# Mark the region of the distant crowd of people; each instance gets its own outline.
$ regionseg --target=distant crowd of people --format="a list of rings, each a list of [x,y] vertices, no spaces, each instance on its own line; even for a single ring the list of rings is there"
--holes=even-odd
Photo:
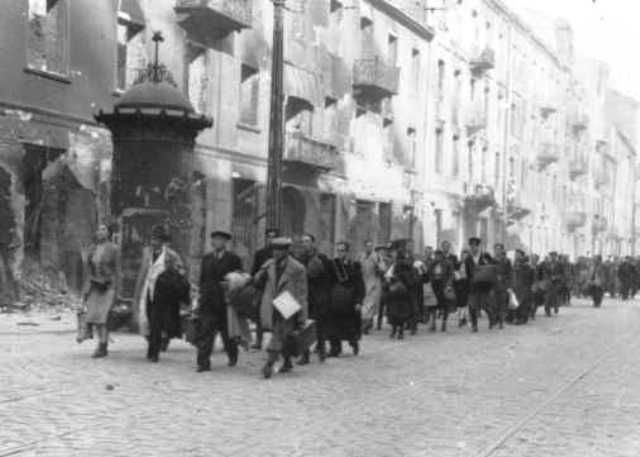
[[[147,338],[147,359],[158,363],[160,353],[168,349],[169,339],[184,336],[197,348],[197,372],[209,371],[216,334],[220,334],[230,367],[238,364],[239,348],[267,351],[267,360],[261,371],[265,378],[292,370],[296,361],[300,366],[310,363],[313,352],[321,362],[327,357],[341,357],[345,342],[357,356],[363,336],[388,324],[390,338],[400,339],[417,333],[420,325],[426,325],[429,331],[446,331],[452,313],[460,326],[477,333],[481,314],[486,316],[489,329],[502,329],[505,324],[522,325],[535,318],[540,307],[548,318],[558,313],[561,306],[570,304],[572,296],[592,297],[594,307],[600,307],[605,293],[625,299],[633,298],[640,287],[640,260],[631,258],[602,260],[600,256],[581,258],[572,263],[567,256],[552,252],[544,259],[517,249],[512,261],[501,243],[495,244],[491,252],[483,248],[482,239],[472,237],[458,257],[447,240],[436,249],[427,246],[423,255],[415,254],[412,240],[398,239],[387,245],[377,245],[367,240],[358,254],[347,241],[335,245],[336,256],[331,258],[319,252],[313,234],[304,234],[297,249],[292,250],[292,240],[281,236],[277,229],[266,230],[266,247],[256,252],[251,270],[245,271],[240,257],[230,249],[231,234],[224,231],[211,232],[212,251],[202,258],[199,284],[189,284],[181,257],[169,247],[169,237],[161,225],[153,229],[150,245],[144,250],[136,287],[134,306],[140,332]],[[109,241],[109,229],[102,224],[97,232],[97,243],[87,257],[87,279],[79,322],[79,342],[97,332],[99,343],[92,357],[105,357],[108,353],[107,319],[118,292],[120,264],[118,247]],[[255,334],[250,330],[249,321],[255,323]],[[264,346],[264,333],[271,335]]]

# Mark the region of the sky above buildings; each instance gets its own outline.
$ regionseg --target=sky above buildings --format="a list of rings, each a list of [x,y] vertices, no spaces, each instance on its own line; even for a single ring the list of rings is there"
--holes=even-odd
[[[534,9],[552,17],[562,17],[569,21],[573,28],[575,36],[576,50],[579,55],[595,58],[608,63],[611,69],[611,85],[618,90],[640,100],[640,26],[637,21],[640,16],[640,0],[503,0],[516,11]]]

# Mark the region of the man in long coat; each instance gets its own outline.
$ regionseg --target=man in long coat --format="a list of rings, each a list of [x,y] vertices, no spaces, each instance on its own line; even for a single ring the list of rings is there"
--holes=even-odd
[[[326,333],[328,309],[331,299],[332,278],[331,271],[332,266],[330,260],[323,254],[319,253],[315,245],[315,237],[310,234],[305,234],[302,238],[303,252],[300,259],[301,262],[306,268],[308,287],[308,304],[309,318],[315,320],[316,325],[317,345],[317,350],[320,361],[324,361],[326,356]],[[309,363],[310,355],[310,351],[306,350],[298,363],[304,365]]]
[[[385,272],[385,265],[378,251],[374,249],[373,241],[367,240],[365,243],[365,250],[360,257],[360,263],[362,267],[362,273],[365,286],[365,296],[363,300],[362,307],[363,334],[368,334],[369,330],[373,328],[374,323],[374,319],[378,312],[380,305],[382,293],[382,277]]]
[[[152,228],[150,246],[143,250],[142,261],[136,283],[134,297],[134,305],[137,309],[138,325],[140,333],[148,339],[147,359],[153,362],[158,362],[163,338],[170,338],[180,333],[179,304],[173,300],[179,298],[179,294],[173,293],[182,286],[181,276],[184,272],[184,267],[179,255],[167,246],[170,238],[163,226],[157,225]]]
[[[514,291],[519,303],[519,307],[514,313],[514,321],[516,325],[526,324],[531,314],[531,309],[533,302],[533,285],[535,281],[536,273],[534,269],[531,265],[524,251],[517,249],[514,265]]]
[[[271,330],[272,336],[267,348],[268,354],[268,359],[262,371],[265,378],[270,378],[273,374],[275,364],[282,354],[284,363],[280,370],[281,374],[293,370],[291,359],[292,355],[287,351],[286,342],[289,336],[297,329],[301,328],[306,322],[308,314],[308,288],[306,271],[304,266],[290,255],[291,240],[287,238],[277,238],[272,241],[273,256],[272,260],[265,263],[254,277],[254,282],[263,286],[263,292],[260,313],[261,324],[265,330]],[[274,300],[286,290],[299,304],[300,310],[287,319],[274,307]]]
[[[253,265],[251,270],[251,274],[253,277],[267,261],[272,258],[272,241],[277,237],[281,235],[279,229],[273,228],[268,228],[265,232],[265,246],[257,251],[254,255]],[[256,331],[256,339],[255,343],[252,347],[253,349],[262,350],[263,335],[263,331],[259,317],[260,314],[258,309],[255,317]]]
[[[494,259],[497,271],[497,281],[495,289],[495,308],[493,313],[494,325],[497,324],[502,330],[507,312],[509,300],[509,291],[512,287],[513,277],[513,268],[511,262],[508,258],[503,244],[497,243],[494,247]]]
[[[483,307],[488,310],[491,329],[491,319],[492,321],[491,311],[495,306],[494,284],[489,284],[474,282],[474,276],[477,266],[490,265],[494,263],[490,255],[481,251],[480,247],[482,240],[476,237],[469,238],[469,245],[470,255],[465,262],[466,273],[471,282],[469,300],[469,313],[472,326],[471,328],[473,332],[478,332],[478,319],[480,311]]]
[[[196,340],[196,345],[198,349],[197,362],[198,366],[197,372],[210,371],[210,357],[212,352],[216,334],[220,332],[223,342],[225,351],[228,357],[228,366],[236,366],[238,358],[238,346],[236,341],[230,338],[228,333],[227,306],[224,285],[225,277],[228,273],[242,271],[242,263],[240,257],[228,250],[226,245],[232,238],[230,233],[223,231],[214,231],[211,236],[213,251],[205,255],[202,260],[199,291],[200,297],[197,312],[198,330]]]

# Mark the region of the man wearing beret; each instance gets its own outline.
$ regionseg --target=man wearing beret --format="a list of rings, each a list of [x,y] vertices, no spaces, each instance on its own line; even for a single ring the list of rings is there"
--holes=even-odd
[[[196,339],[198,372],[210,371],[210,357],[212,353],[216,334],[220,332],[223,342],[225,351],[228,357],[228,366],[236,366],[238,358],[238,343],[229,337],[227,322],[227,307],[223,282],[228,273],[242,270],[242,263],[240,257],[226,248],[232,237],[230,233],[218,230],[211,233],[212,251],[203,257],[201,266],[200,283],[200,298],[197,311],[198,321],[198,335]]]

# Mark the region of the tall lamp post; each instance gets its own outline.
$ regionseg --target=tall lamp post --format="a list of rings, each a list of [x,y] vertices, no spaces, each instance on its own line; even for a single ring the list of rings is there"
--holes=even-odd
[[[271,78],[271,90],[268,153],[268,163],[266,197],[266,218],[267,226],[271,228],[281,228],[281,182],[282,161],[284,142],[284,130],[283,113],[284,103],[283,80],[283,12],[286,0],[272,0],[274,7],[274,19]]]

